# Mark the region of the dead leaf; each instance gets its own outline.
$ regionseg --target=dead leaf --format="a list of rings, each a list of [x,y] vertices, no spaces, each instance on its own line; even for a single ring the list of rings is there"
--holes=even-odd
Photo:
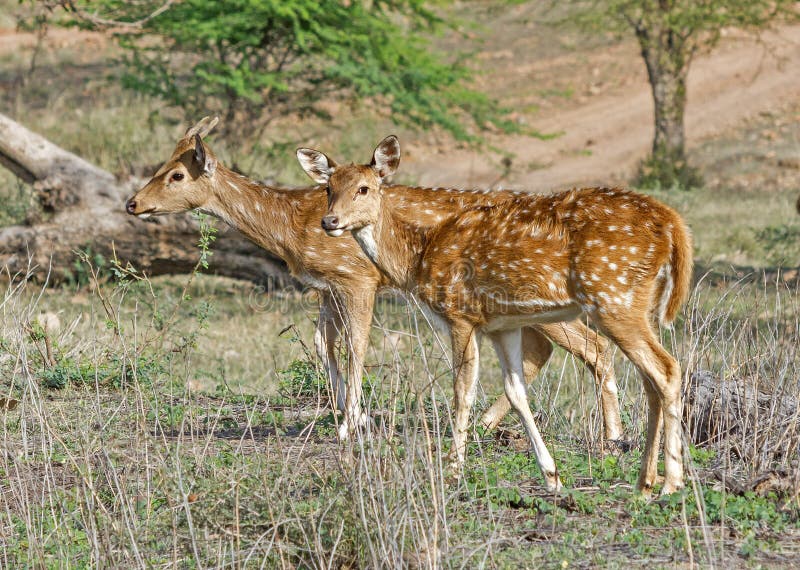
[[[4,397],[0,397],[0,410],[8,411],[12,411],[18,406],[19,402],[18,400],[11,398]]]

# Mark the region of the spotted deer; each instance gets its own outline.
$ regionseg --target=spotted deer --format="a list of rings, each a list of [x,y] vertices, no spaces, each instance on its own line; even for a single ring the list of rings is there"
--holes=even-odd
[[[206,118],[186,131],[171,156],[146,185],[126,202],[127,212],[140,218],[200,210],[222,219],[258,245],[285,260],[293,276],[319,293],[320,313],[314,340],[316,351],[332,384],[337,407],[345,413],[338,433],[343,440],[356,427],[364,424],[366,417],[361,408],[361,378],[376,291],[389,285],[389,281],[371,264],[353,239],[330,240],[318,224],[325,211],[324,188],[280,189],[253,181],[226,168],[203,140],[218,121]],[[548,359],[553,349],[547,337],[583,360],[599,382],[606,439],[619,439],[622,434],[613,369],[606,350],[608,342],[576,320],[567,324],[543,324],[523,329],[523,348],[526,379],[531,380]],[[423,213],[406,208],[406,191],[394,193],[389,187],[386,200],[392,201],[403,215],[432,221],[447,219],[458,209],[478,203],[490,204],[503,194],[484,195],[477,193],[445,194],[416,189],[416,200],[428,203]],[[510,408],[504,395],[484,414],[483,423],[490,428],[495,427]],[[335,345],[342,331],[348,356],[347,383],[340,371]]]
[[[561,486],[556,466],[542,439],[530,409],[523,380],[521,327],[568,321],[585,315],[620,348],[641,372],[649,405],[648,429],[637,489],[649,494],[655,482],[662,417],[665,443],[665,480],[661,493],[668,494],[683,486],[680,374],[678,362],[661,346],[652,323],[667,324],[674,320],[689,291],[692,269],[692,249],[689,231],[677,212],[650,197],[620,189],[588,188],[549,195],[519,195],[489,204],[476,204],[442,220],[407,220],[382,183],[400,164],[400,142],[392,135],[378,145],[369,165],[339,165],[318,150],[298,149],[298,160],[312,179],[327,187],[328,209],[320,224],[330,236],[351,233],[369,258],[394,285],[414,295],[451,338],[454,369],[454,450],[458,461],[464,460],[468,422],[478,376],[478,336],[489,336],[501,361],[506,395],[525,426],[548,489],[555,490]],[[435,191],[426,194],[408,193],[416,212],[425,211]]]

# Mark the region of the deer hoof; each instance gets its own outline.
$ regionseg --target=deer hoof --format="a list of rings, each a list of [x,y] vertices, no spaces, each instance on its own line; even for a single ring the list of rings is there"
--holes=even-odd
[[[350,440],[350,435],[354,432],[361,433],[363,432],[369,434],[370,418],[365,412],[361,411],[351,415],[356,418],[354,421],[346,418],[341,423],[338,428],[338,439],[343,442]]]
[[[564,488],[556,471],[551,473],[544,473],[545,485],[546,490],[549,492],[555,493],[559,492]]]
[[[673,493],[681,490],[684,486],[682,480],[677,482],[667,482],[666,481],[659,494],[659,498],[665,497]]]

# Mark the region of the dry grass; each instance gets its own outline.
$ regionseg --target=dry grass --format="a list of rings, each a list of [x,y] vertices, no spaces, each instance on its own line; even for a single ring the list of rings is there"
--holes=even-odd
[[[278,310],[245,317],[248,294],[240,285],[208,278],[191,285],[192,300],[180,302],[180,282],[108,284],[75,293],[43,291],[21,280],[11,283],[0,302],[0,372],[7,410],[2,415],[4,485],[0,492],[0,558],[5,566],[87,567],[101,563],[114,567],[455,567],[529,565],[665,564],[740,565],[782,564],[800,553],[797,465],[798,423],[777,424],[770,414],[719,418],[729,429],[717,440],[687,447],[688,491],[661,502],[642,502],[632,493],[644,423],[642,385],[627,362],[617,361],[626,434],[635,444],[632,452],[603,451],[592,383],[578,363],[559,353],[533,388],[531,400],[570,491],[558,497],[545,494],[533,458],[517,449],[517,421],[511,417],[500,435],[475,432],[467,465],[461,473],[448,472],[442,461],[450,443],[448,354],[416,313],[388,301],[378,316],[372,353],[366,387],[368,409],[375,422],[367,438],[339,445],[325,388],[304,348],[306,309],[294,299]],[[800,398],[800,315],[797,291],[782,284],[701,282],[679,325],[665,337],[689,373],[699,370],[779,398]],[[241,339],[240,318],[296,322],[301,328],[286,333],[295,361],[277,373],[263,365],[261,384],[243,393],[238,382],[258,366],[258,358],[198,391],[206,363],[220,358],[226,336]],[[496,363],[486,358],[486,389],[497,379]],[[79,301],[82,311],[69,314],[65,308]],[[65,378],[64,389],[47,388]],[[767,472],[771,482],[753,482]],[[204,310],[209,298],[218,311]],[[688,409],[689,428],[697,414]]]

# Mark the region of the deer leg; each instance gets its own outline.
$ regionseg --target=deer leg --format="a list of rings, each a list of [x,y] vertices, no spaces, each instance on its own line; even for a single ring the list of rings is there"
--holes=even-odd
[[[491,334],[491,338],[501,363],[503,371],[506,396],[522,420],[532,445],[537,462],[543,474],[547,491],[557,491],[562,487],[553,458],[550,454],[538,429],[529,406],[525,383],[523,378],[522,339],[520,328]]]
[[[330,294],[320,293],[320,307],[319,316],[314,338],[315,349],[318,357],[321,361],[336,401],[336,408],[340,411],[345,412],[345,383],[338,366],[335,348],[335,343],[338,338],[341,327],[341,322]]]
[[[603,323],[603,329],[609,332],[610,337],[634,364],[642,375],[648,399],[649,409],[647,440],[637,487],[642,493],[649,494],[655,480],[658,450],[658,439],[663,421],[664,432],[665,479],[661,494],[666,495],[683,487],[683,476],[680,379],[680,371],[678,363],[660,344],[645,317],[639,323],[624,323],[624,319],[618,319],[613,322]]]
[[[526,384],[530,385],[538,375],[541,369],[547,361],[552,353],[552,343],[538,329],[527,327],[522,330],[522,342],[524,377]],[[483,415],[480,421],[482,426],[488,430],[496,428],[511,408],[511,404],[504,393],[496,399],[494,403]]]
[[[455,460],[462,465],[465,459],[469,416],[475,400],[479,365],[479,357],[477,336],[473,326],[468,323],[456,323],[451,328],[451,336],[454,370],[454,404],[455,414],[453,434],[453,447],[451,455],[455,452]]]
[[[608,349],[609,344],[607,340],[578,320],[568,322],[560,323],[550,323],[538,325],[541,331],[561,347],[582,360],[596,380],[603,417],[605,439],[610,440],[620,440],[623,434],[618,397],[618,389],[613,366]]]
[[[663,423],[663,416],[660,398],[649,377],[642,376],[649,409],[645,447],[642,459],[642,463],[637,483],[637,489],[646,495],[650,494],[657,478],[658,459],[660,444],[660,439]]]
[[[346,387],[344,418],[338,432],[340,440],[346,440],[351,432],[367,425],[368,417],[361,407],[363,368],[363,363],[368,346],[374,301],[374,290],[371,292],[355,290],[343,298],[341,309],[345,326],[345,336],[348,354],[348,368]]]

